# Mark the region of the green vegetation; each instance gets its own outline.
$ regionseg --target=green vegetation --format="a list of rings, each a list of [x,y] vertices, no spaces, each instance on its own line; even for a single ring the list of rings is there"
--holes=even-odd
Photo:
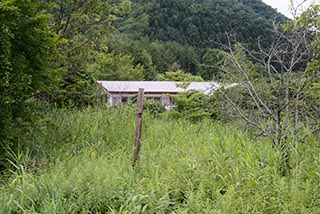
[[[166,72],[163,74],[159,74],[157,78],[161,81],[168,81],[185,82],[200,82],[204,81],[201,76],[195,76],[189,73],[185,73],[181,70],[178,70],[174,71],[170,71]]]
[[[280,22],[286,21],[285,17],[268,6],[261,1],[253,0],[243,0],[239,1],[233,0],[206,0],[202,1],[186,0],[133,0],[132,12],[119,23],[119,28],[121,32],[134,39],[139,39],[143,37],[147,37],[152,41],[160,40],[161,41],[174,41],[179,43],[202,48],[215,47],[219,47],[218,42],[226,44],[225,32],[231,32],[237,36],[239,42],[244,43],[252,47],[256,47],[256,40],[263,35],[266,45],[273,40],[272,23],[275,19]]]
[[[79,1],[62,0],[44,1],[22,0],[1,0],[0,8],[0,213],[229,213],[320,213],[320,149],[319,144],[320,120],[320,74],[319,5],[311,7],[299,17],[273,29],[272,22],[277,15],[276,23],[283,23],[287,20],[259,0],[147,0],[125,0],[109,1],[101,0]],[[216,80],[222,83],[237,83],[236,87],[219,89],[214,94],[208,95],[195,91],[186,91],[175,97],[171,97],[175,104],[169,112],[156,101],[149,100],[145,102],[141,157],[137,167],[133,169],[132,164],[136,114],[136,97],[131,98],[127,105],[111,108],[107,106],[107,95],[96,83],[96,79],[115,80],[154,80],[181,81],[178,86],[185,89],[191,81]]]
[[[133,0],[131,12],[118,18],[115,24],[119,32],[112,38],[108,37],[107,42],[112,51],[129,54],[134,57],[134,65],[142,64],[146,70],[145,80],[152,80],[156,78],[154,71],[157,73],[163,73],[167,71],[179,69],[194,75],[201,75],[205,80],[210,80],[214,77],[218,77],[219,73],[213,76],[212,70],[198,65],[217,65],[209,63],[211,60],[206,57],[206,52],[213,48],[222,49],[222,45],[229,44],[225,33],[229,33],[235,40],[252,49],[258,50],[257,43],[258,39],[263,47],[268,47],[276,38],[273,28],[273,23],[284,23],[287,19],[276,11],[259,0],[207,0],[203,1],[187,0]]]
[[[174,118],[183,118],[187,119],[191,121],[200,121],[205,118],[209,118],[214,115],[215,112],[217,111],[214,100],[215,95],[210,96],[198,91],[191,90],[182,93],[177,96],[172,96],[173,101],[175,105],[170,113],[170,116]],[[220,114],[221,116],[221,111]]]
[[[58,106],[84,106],[92,104],[98,96],[93,96],[95,93],[95,80],[92,73],[88,72],[87,64],[96,64],[95,55],[102,60],[105,58],[100,54],[108,54],[103,47],[103,35],[107,35],[112,34],[115,30],[112,24],[118,17],[123,15],[130,10],[130,0],[120,0],[114,3],[102,0],[79,1],[61,0],[53,0],[51,1],[35,1],[40,5],[46,5],[41,13],[48,14],[47,22],[49,23],[50,31],[58,36],[57,48],[57,52],[52,59],[51,64],[60,75],[58,79],[58,83],[52,87],[48,87],[37,97]],[[130,65],[130,58],[119,58]],[[114,56],[115,60],[118,56]],[[108,57],[112,56],[111,53]]]
[[[54,34],[49,31],[49,27],[47,23],[47,16],[36,13],[40,8],[38,4],[27,0],[21,0],[17,1],[0,1],[0,32],[1,36],[0,41],[0,131],[0,139],[8,135],[13,135],[7,127],[11,127],[16,121],[22,118],[26,118],[25,114],[28,114],[28,108],[26,101],[32,97],[37,91],[45,89],[52,81],[48,80],[55,77],[55,72],[49,66],[49,62],[51,55],[55,53],[55,43],[57,39]]]
[[[13,163],[16,168],[12,173],[7,173],[5,183],[1,184],[1,199],[0,207],[1,213],[173,213],[316,213],[320,212],[319,155],[320,150],[316,138],[309,138],[305,144],[297,144],[292,161],[293,167],[291,175],[286,177],[279,175],[279,162],[278,155],[267,140],[256,141],[233,125],[210,121],[203,121],[199,123],[191,123],[185,120],[170,120],[165,116],[154,119],[145,112],[144,119],[141,157],[138,168],[132,169],[132,159],[135,123],[135,108],[110,108],[98,107],[75,111],[59,110],[49,113],[47,119],[41,122],[25,140],[32,150],[15,155]]]

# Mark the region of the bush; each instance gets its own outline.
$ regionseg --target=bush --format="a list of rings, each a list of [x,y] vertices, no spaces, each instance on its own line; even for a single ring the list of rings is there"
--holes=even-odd
[[[201,92],[192,90],[185,92],[181,93],[177,96],[172,96],[173,101],[175,106],[170,113],[172,117],[177,118],[185,118],[192,121],[199,121],[206,118],[218,120],[223,120],[224,118],[221,105],[222,103],[221,99],[221,95],[217,92],[211,95],[207,95]]]
[[[146,99],[144,102],[144,109],[150,113],[152,115],[156,116],[166,111],[165,106],[160,103],[156,101],[152,100],[150,100]]]

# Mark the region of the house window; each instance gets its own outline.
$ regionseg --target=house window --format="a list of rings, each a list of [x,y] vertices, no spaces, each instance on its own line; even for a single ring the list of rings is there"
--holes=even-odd
[[[170,99],[170,98],[166,96],[162,96],[164,97],[161,97],[161,103],[166,106],[170,105],[171,104]]]
[[[125,104],[128,103],[128,97],[121,97],[121,102]]]
[[[120,104],[121,102],[121,97],[112,97],[112,106],[116,106]]]
[[[148,97],[145,99],[149,100],[153,100],[157,102],[161,103],[161,101],[160,97]]]

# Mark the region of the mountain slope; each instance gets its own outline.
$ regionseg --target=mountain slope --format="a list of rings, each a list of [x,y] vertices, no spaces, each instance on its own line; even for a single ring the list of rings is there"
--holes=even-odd
[[[251,47],[255,46],[257,38],[262,38],[265,44],[269,44],[273,37],[272,28],[273,21],[276,20],[283,22],[286,18],[264,3],[260,0],[133,0],[132,12],[119,23],[121,33],[128,35],[133,39],[138,39],[142,37],[146,37],[153,41],[157,40],[166,41],[174,41],[179,43],[203,48],[206,47],[217,47],[219,43],[226,43],[226,32],[236,37],[238,41]]]

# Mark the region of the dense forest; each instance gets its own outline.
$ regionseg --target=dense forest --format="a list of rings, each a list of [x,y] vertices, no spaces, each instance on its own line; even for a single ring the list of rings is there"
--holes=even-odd
[[[0,0],[0,193],[0,213],[320,213],[319,145],[320,119],[320,5],[311,5],[300,14],[288,19],[260,0],[78,0]],[[108,106],[108,96],[96,82],[98,80],[145,80],[176,81],[185,91],[176,96],[171,96],[175,106],[168,111],[161,104],[151,100],[145,100],[141,144],[141,157],[136,166],[131,164],[136,111],[137,106],[135,95],[124,105],[113,107]],[[213,81],[222,83],[211,95],[185,89],[193,81]],[[234,82],[233,87],[224,87]]]
[[[205,49],[210,48],[219,47],[219,43],[226,43],[225,32],[229,33],[235,36],[238,41],[249,46],[254,47],[259,38],[263,38],[263,42],[266,44],[271,42],[274,36],[272,22],[284,22],[286,18],[261,1],[224,1],[218,0],[202,1],[186,0],[182,1],[176,0],[169,1],[165,0],[159,1],[142,1],[133,1],[132,12],[122,18],[124,20],[119,23],[119,31],[124,34],[133,39],[140,39],[145,37],[152,41],[171,41],[186,45]]]
[[[183,1],[176,0],[166,1],[132,1],[132,11],[124,17],[120,17],[116,24],[119,33],[117,35],[115,40],[120,40],[114,49],[119,52],[119,46],[122,47],[121,42],[125,36],[130,44],[140,48],[133,51],[129,49],[121,50],[134,55],[136,63],[140,63],[148,67],[151,62],[139,61],[140,54],[150,55],[151,61],[157,72],[164,72],[178,66],[186,72],[203,76],[206,80],[212,80],[212,75],[208,72],[204,71],[199,65],[204,63],[208,63],[205,56],[209,49],[215,48],[222,49],[223,45],[227,44],[227,34],[233,37],[234,41],[239,42],[252,49],[257,49],[259,40],[263,46],[266,46],[274,40],[275,36],[273,29],[273,24],[284,23],[287,19],[269,6],[260,1],[222,1],[218,0],[202,1],[187,0]],[[155,78],[152,74],[145,76],[146,79]],[[115,42],[113,39],[111,43]]]

